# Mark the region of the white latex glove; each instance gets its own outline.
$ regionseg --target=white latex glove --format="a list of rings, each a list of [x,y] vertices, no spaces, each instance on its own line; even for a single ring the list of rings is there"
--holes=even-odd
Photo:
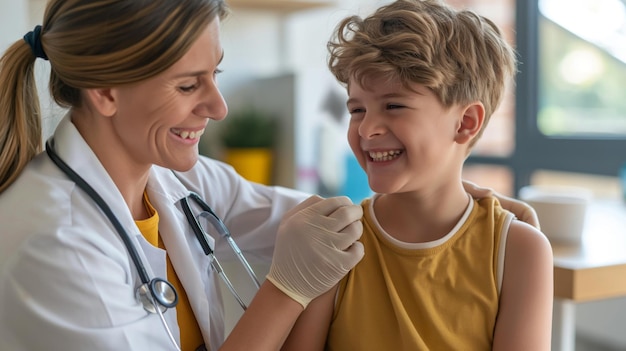
[[[273,258],[267,279],[283,292],[306,308],[311,300],[324,293],[334,286],[362,259],[364,252],[362,244],[356,241],[360,238],[363,229],[361,219],[363,214],[361,205],[355,205],[346,197],[336,197],[323,199],[318,196],[312,196],[287,213],[279,226]]]
[[[463,179],[463,184],[465,191],[472,195],[476,199],[493,196],[497,198],[503,208],[508,210],[514,214],[518,219],[540,229],[538,217],[535,210],[529,205],[523,201],[502,195],[494,191],[490,188],[481,187],[474,183]]]

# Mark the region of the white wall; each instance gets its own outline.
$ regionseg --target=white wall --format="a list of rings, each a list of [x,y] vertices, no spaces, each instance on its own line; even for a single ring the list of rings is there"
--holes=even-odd
[[[275,74],[287,71],[295,71],[319,67],[325,67],[326,59],[326,43],[339,19],[350,14],[368,12],[378,4],[390,1],[370,0],[336,0],[334,6],[320,8],[284,14],[268,11],[250,10],[234,8],[231,15],[225,20],[222,30],[222,38],[225,51],[225,58],[223,66],[227,72],[233,67],[235,71],[256,76],[262,76]],[[224,84],[226,81],[228,74],[224,74]]]
[[[34,28],[35,24],[41,24],[43,13],[45,6],[45,0],[0,0],[0,49],[2,52],[16,41],[21,40],[26,33]],[[49,75],[49,66],[44,60],[37,60],[35,67],[35,74],[37,82],[43,118],[42,122],[43,132],[42,138],[46,139],[52,132],[59,119],[63,115],[64,111],[54,104],[49,95],[47,87]]]
[[[19,39],[25,34],[28,27],[28,22],[29,17],[27,3],[21,1],[9,0],[0,0],[0,26],[0,50],[4,51],[14,42]]]

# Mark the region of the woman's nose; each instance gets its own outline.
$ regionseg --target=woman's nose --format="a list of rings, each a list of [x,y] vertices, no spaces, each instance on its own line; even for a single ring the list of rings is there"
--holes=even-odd
[[[214,120],[223,120],[226,116],[228,112],[228,108],[224,98],[222,94],[217,85],[213,85],[204,93],[200,102],[198,106],[194,109],[194,113],[199,116],[200,116]]]

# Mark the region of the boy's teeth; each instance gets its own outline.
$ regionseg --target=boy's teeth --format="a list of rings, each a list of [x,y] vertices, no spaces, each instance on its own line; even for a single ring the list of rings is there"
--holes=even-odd
[[[399,156],[402,152],[401,150],[392,150],[388,151],[370,152],[369,151],[369,156],[371,157],[373,161],[388,161],[393,159]]]

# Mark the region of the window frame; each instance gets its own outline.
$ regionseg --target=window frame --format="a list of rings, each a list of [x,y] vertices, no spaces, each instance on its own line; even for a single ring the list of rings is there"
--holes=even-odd
[[[520,63],[515,80],[515,144],[512,154],[508,156],[488,156],[471,154],[467,160],[466,165],[491,165],[504,166],[511,170],[513,177],[513,188],[517,196],[520,188],[530,184],[532,174],[539,170],[569,172],[616,177],[620,169],[626,162],[626,137],[556,137],[543,135],[537,126],[539,79],[539,64],[538,60],[539,42],[539,9],[538,0],[516,0],[515,7],[516,49]]]

